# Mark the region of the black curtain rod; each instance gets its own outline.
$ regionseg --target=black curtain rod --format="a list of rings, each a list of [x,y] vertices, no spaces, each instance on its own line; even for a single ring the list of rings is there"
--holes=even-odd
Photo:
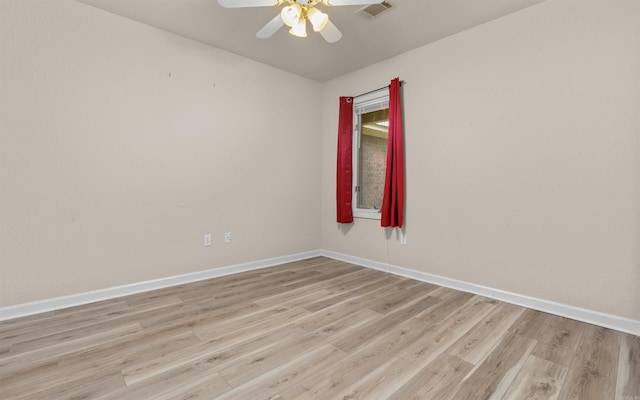
[[[387,85],[380,88],[369,91],[365,93],[360,94],[352,97],[356,98],[380,91],[386,89],[388,89],[390,85]],[[401,87],[404,83],[401,79],[400,83]]]

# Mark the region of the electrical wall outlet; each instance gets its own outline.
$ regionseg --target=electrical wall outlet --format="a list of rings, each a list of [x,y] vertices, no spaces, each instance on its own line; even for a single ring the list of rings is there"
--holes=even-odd
[[[400,244],[403,245],[407,245],[407,234],[403,232],[401,232],[400,235]]]
[[[210,234],[204,234],[203,241],[203,245],[206,246],[211,246],[212,244],[212,235]]]
[[[224,237],[225,243],[230,244],[232,240],[232,233],[230,232],[225,232]]]

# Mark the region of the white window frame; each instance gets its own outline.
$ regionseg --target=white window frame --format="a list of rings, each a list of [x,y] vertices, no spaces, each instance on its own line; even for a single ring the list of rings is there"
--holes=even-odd
[[[381,210],[358,208],[360,190],[359,186],[360,168],[360,161],[361,129],[361,114],[389,107],[389,89],[386,87],[354,98],[353,115],[353,151],[352,155],[353,171],[352,204],[354,217],[359,218],[374,219],[381,220]]]

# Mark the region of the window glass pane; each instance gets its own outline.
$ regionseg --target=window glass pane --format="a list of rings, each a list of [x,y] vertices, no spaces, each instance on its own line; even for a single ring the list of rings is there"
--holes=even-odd
[[[381,210],[385,177],[388,130],[388,101],[380,102],[375,105],[369,105],[360,116],[360,137],[358,153],[358,185],[357,208]]]

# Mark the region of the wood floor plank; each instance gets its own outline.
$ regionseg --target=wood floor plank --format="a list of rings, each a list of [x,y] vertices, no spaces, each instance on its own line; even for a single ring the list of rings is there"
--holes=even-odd
[[[348,301],[358,297],[367,296],[370,302],[374,302],[374,295],[376,299],[390,294],[397,291],[397,288],[393,285],[401,279],[392,277],[387,277],[380,281],[376,281],[356,289],[336,294],[328,298],[314,302],[305,306],[306,309],[312,312],[316,312],[328,307]]]
[[[216,300],[239,302],[250,300],[254,301],[263,297],[270,296],[276,293],[280,293],[286,290],[277,280],[270,280],[260,279],[251,284],[242,285],[232,288],[227,288],[217,291],[214,296]]]
[[[371,283],[385,279],[384,277],[371,271],[355,270],[345,274],[338,271],[323,274],[324,279],[320,280],[316,279],[315,280],[301,281],[294,284],[285,284],[286,290],[307,290],[324,289],[329,292],[328,298],[332,295],[339,294],[367,285]]]
[[[515,399],[548,400],[556,400],[560,394],[560,388],[564,382],[568,368],[532,355],[527,360],[502,399],[504,400]]]
[[[107,365],[113,365],[120,369],[127,365],[144,360],[151,360],[159,355],[179,350],[203,342],[193,331],[174,328],[170,330],[149,333],[145,332],[141,336],[126,338],[120,341],[109,342],[87,349],[72,351],[57,358],[58,365],[67,371],[72,371],[76,369],[94,370],[99,369]]]
[[[518,399],[541,400],[557,400],[561,387],[567,374],[568,368],[563,366],[534,356],[530,356],[521,369],[506,393],[502,398],[503,400]]]
[[[329,344],[325,344],[308,352],[308,353],[280,366],[274,368],[268,373],[263,375],[258,378],[245,382],[219,396],[216,400],[257,399],[271,399],[287,388],[295,386],[300,382],[304,380],[309,379],[320,372],[332,368],[337,364],[345,357],[345,353]]]
[[[219,395],[228,390],[228,385],[225,380],[217,375],[209,373],[206,377],[199,382],[194,383],[190,376],[189,378],[190,384],[188,388],[183,385],[178,386],[175,390],[163,393],[153,398],[155,400],[206,400],[217,399]]]
[[[262,307],[267,307],[278,306],[282,307],[291,306],[303,306],[307,304],[327,297],[331,295],[329,291],[321,288],[317,289],[309,289],[306,287],[292,290],[256,300],[254,303]]]
[[[216,278],[173,287],[174,288],[167,288],[165,295],[176,295],[185,301],[196,301],[205,298],[209,299],[216,296],[220,291],[227,290],[239,290],[239,288],[264,281],[264,277],[253,271],[250,271],[242,273],[224,276]]]
[[[1,394],[6,397],[13,396],[17,396],[23,392],[25,387],[32,387],[36,384],[44,381],[48,387],[50,383],[49,377],[59,371],[58,362],[54,359],[38,363],[36,363],[24,366],[11,372],[0,378],[0,388],[2,388]]]
[[[610,399],[614,397],[620,345],[620,333],[605,328],[587,325],[579,343],[577,353],[574,358],[559,397],[560,400],[578,399],[583,400],[593,400]]]
[[[524,312],[524,308],[506,303],[503,303],[496,306],[497,307],[467,332],[455,343],[448,350],[449,354],[457,357],[473,365],[478,364],[502,337],[513,323]]]
[[[549,316],[548,321],[545,327],[538,336],[538,344],[532,355],[557,364],[568,367],[571,363],[576,353],[576,348],[582,335],[585,324],[574,320],[556,316]]]
[[[419,400],[444,399],[450,398],[458,387],[460,383],[474,366],[462,360],[447,353],[442,353],[406,383],[397,391],[390,396],[388,400],[404,400],[408,399]]]
[[[201,338],[214,338],[223,336],[231,332],[259,328],[263,331],[272,330],[268,327],[276,328],[280,326],[285,326],[310,314],[306,309],[295,307],[279,307],[277,306],[263,309],[245,316],[241,314],[218,322],[214,321],[210,324],[199,326],[193,328],[194,332]]]
[[[364,288],[356,289],[350,299],[332,305],[327,307],[321,307],[310,315],[299,320],[297,324],[307,330],[312,331],[336,322],[348,315],[364,309],[368,309],[368,305],[376,301],[387,294],[393,292],[393,283],[389,283],[386,281],[380,281],[375,285],[368,288],[366,292]],[[308,306],[303,307],[308,310]]]
[[[336,366],[300,383],[296,387],[291,387],[280,394],[286,399],[312,399],[319,400],[336,398],[337,394],[346,389],[382,364],[393,358],[398,352],[423,335],[427,327],[416,319],[411,319],[397,326],[391,331],[371,341],[365,346],[348,355]]]
[[[124,319],[119,319],[115,321],[110,320],[98,323],[49,334],[48,335],[17,342],[11,346],[11,354],[15,355],[32,351],[41,348],[55,345],[61,342],[72,342],[85,339],[92,336],[102,334],[106,331],[114,329],[123,326],[140,325],[134,322]]]
[[[176,399],[212,399],[228,390],[231,386],[208,365],[204,363],[194,365],[184,365],[167,371],[131,385],[119,388],[94,399],[97,400],[136,400],[151,399],[155,400]]]
[[[43,320],[32,320],[11,328],[7,326],[3,332],[0,324],[0,346],[10,346],[17,343],[24,342],[55,334],[62,332],[80,328],[98,323],[107,319],[115,319],[130,309],[125,301],[120,301],[113,304],[103,304],[91,309],[86,309],[76,314],[51,315]]]
[[[403,360],[395,357],[379,367],[335,396],[336,399],[360,400],[371,399],[387,399],[400,389],[403,385],[422,370],[419,368],[408,364]]]
[[[510,330],[523,336],[539,341],[544,342],[543,335],[554,316],[546,313],[531,309],[527,309],[513,325]]]
[[[11,373],[17,369],[47,361],[61,356],[69,352],[85,349],[89,349],[111,341],[116,341],[124,337],[135,337],[143,335],[143,329],[138,323],[134,323],[111,329],[107,329],[103,331],[87,337],[79,337],[75,340],[63,340],[54,344],[50,344],[45,347],[31,349],[22,353],[0,359],[0,376],[4,376]]]
[[[137,298],[125,299],[128,306],[127,312],[142,312],[154,310],[159,309],[163,309],[164,307],[178,305],[183,304],[183,300],[179,296],[175,295],[165,295],[160,296],[153,296],[146,298],[141,297]]]
[[[399,290],[396,293],[381,299],[367,308],[382,314],[387,314],[425,297],[433,290],[437,288],[437,286],[426,283],[412,284],[409,288],[404,288],[397,284]],[[407,282],[416,282],[411,280],[407,280]]]
[[[423,298],[407,306],[363,324],[357,328],[346,331],[346,334],[336,340],[332,340],[332,344],[345,352],[350,353],[363,346],[371,339],[385,333],[404,321],[409,320],[435,304],[437,300],[425,294]]]
[[[535,347],[537,341],[515,333],[510,333],[505,336],[488,356],[478,365],[472,371],[463,381],[459,390],[454,394],[455,398],[471,400],[476,399],[487,399],[497,400],[502,399],[509,387]]]
[[[208,364],[216,369],[221,368],[232,361],[259,351],[267,347],[276,345],[282,341],[291,340],[308,333],[299,327],[292,325],[288,325],[276,331],[271,331],[244,341],[236,339],[231,335],[223,341],[217,340],[211,340],[171,353],[159,355],[153,360],[133,364],[122,369],[122,373],[128,385],[144,380],[169,370],[188,365]]]
[[[202,339],[211,345],[221,345],[225,343],[240,342],[247,341],[253,338],[262,336],[279,331],[289,326],[285,323],[294,322],[307,311],[293,308],[278,315],[277,318],[269,319],[263,319],[253,324],[246,324],[241,328],[233,330],[221,331],[212,330],[202,331],[196,329],[192,330]]]
[[[27,395],[18,395],[14,400],[39,400],[62,399],[93,399],[125,387],[123,377],[118,371],[102,375],[94,375],[83,379],[59,381],[45,390],[34,393],[29,392]]]
[[[323,336],[325,340],[331,342],[335,341],[338,337],[343,337],[348,335],[350,331],[356,330],[365,324],[373,321],[380,317],[380,314],[365,308],[350,314],[344,316],[344,317],[333,322],[322,326],[312,331]],[[297,322],[296,324],[300,326]]]
[[[267,347],[261,350],[230,362],[222,368],[218,369],[220,375],[233,387],[239,386],[244,382],[254,379],[268,372],[272,369],[285,364],[294,359],[304,351],[312,351],[316,348],[320,347],[326,343],[313,333],[308,333],[295,338],[287,338],[276,345]]]
[[[470,301],[471,301],[474,295],[470,293],[461,292],[442,287],[435,290],[430,293],[431,296],[435,296],[439,301],[436,307],[427,309],[423,314],[417,317],[421,319],[426,323],[431,324],[436,324],[446,319],[457,312]]]
[[[425,324],[429,329],[417,340],[398,353],[398,356],[421,367],[425,367],[457,341],[496,307],[496,303],[488,300],[479,296],[472,296],[466,303],[458,307],[457,312],[453,312],[449,307],[444,306],[445,312],[441,313],[434,311],[434,314],[439,314],[439,318],[430,318],[431,321],[438,322]],[[431,310],[437,310],[436,306]],[[420,321],[424,322],[421,318]]]
[[[132,341],[133,345],[105,346],[78,352],[59,358],[54,368],[50,368],[46,371],[39,371],[38,375],[27,369],[22,373],[0,381],[0,385],[8,396],[13,396],[26,391],[44,391],[51,381],[79,380],[98,375],[106,375],[112,372],[120,372],[125,366],[138,362],[153,360],[159,355],[177,351],[201,342],[192,332],[183,332],[173,336],[169,335],[156,338],[145,336]]]
[[[212,299],[204,303],[199,302],[194,305],[179,306],[179,308],[163,310],[163,312],[154,313],[144,318],[141,323],[146,332],[152,332],[183,327],[192,329],[199,326],[205,326],[209,324],[233,318],[241,318],[256,313],[263,312],[264,308],[260,307],[254,303],[248,302],[222,301],[220,302]]]
[[[616,399],[617,399],[640,400],[640,337],[626,334],[622,335],[621,342],[618,366],[616,388]],[[639,397],[638,399],[634,399],[634,397]]]

